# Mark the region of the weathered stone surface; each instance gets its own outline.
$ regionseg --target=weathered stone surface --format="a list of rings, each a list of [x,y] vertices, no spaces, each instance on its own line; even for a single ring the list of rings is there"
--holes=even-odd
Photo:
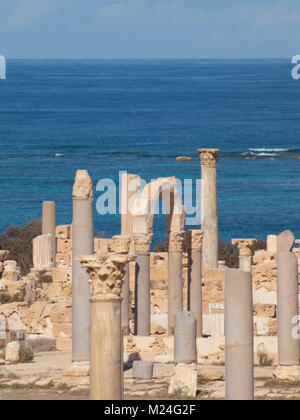
[[[125,264],[131,261],[134,257],[123,254],[112,254],[102,255],[84,256],[78,257],[78,261],[81,264],[82,268],[86,268],[90,276],[89,284],[91,285],[91,292],[94,297],[99,296],[108,298],[112,295],[121,296],[122,280],[125,273]]]
[[[200,379],[204,381],[220,381],[224,380],[224,373],[222,370],[210,369],[201,369],[200,374]]]
[[[273,374],[274,379],[281,381],[300,381],[300,365],[295,365],[297,366],[278,366],[275,370]]]
[[[169,252],[182,252],[185,238],[185,231],[181,231],[179,232],[170,232],[169,239]]]
[[[171,377],[169,390],[168,391],[169,395],[195,398],[197,390],[197,368],[196,364],[179,364],[175,366],[173,376]]]
[[[6,362],[8,362],[14,364],[19,362],[20,360],[19,352],[20,348],[20,346],[19,342],[15,341],[14,341],[7,344],[5,352],[5,358]]]
[[[63,283],[68,282],[68,272],[67,268],[66,268],[57,267],[52,269],[52,279],[54,283]]]
[[[72,351],[72,338],[64,337],[58,337],[56,343],[56,349],[59,351]]]
[[[7,369],[3,367],[0,367],[0,379],[15,379],[16,377],[16,375]]]
[[[72,336],[72,324],[70,323],[59,323],[53,325],[53,333],[54,337],[67,337],[71,338]]]
[[[277,235],[268,235],[267,238],[267,252],[271,254],[272,255],[276,255],[277,251]]]
[[[55,234],[56,238],[61,239],[71,239],[71,230],[72,226],[70,225],[61,225],[56,227],[56,232]]]
[[[135,253],[148,253],[150,249],[150,246],[152,241],[153,235],[151,234],[138,233],[134,234],[134,239]]]
[[[295,238],[293,234],[290,230],[287,230],[278,235],[277,240],[277,252],[288,252],[292,251],[293,248],[295,243]]]
[[[276,305],[257,304],[255,304],[254,307],[254,315],[259,316],[266,317],[270,317],[272,318],[276,316]]]
[[[112,241],[111,247],[111,251],[116,253],[123,254],[128,254],[130,250],[130,244],[131,240],[129,236],[125,236],[117,235],[115,236],[113,236]]]
[[[75,181],[73,189],[73,197],[79,199],[84,199],[93,198],[93,186],[92,181],[89,175],[87,170],[78,170],[76,174]]]
[[[187,230],[186,233],[186,239],[187,249],[192,250],[201,251],[202,249],[204,233],[204,231],[200,230]]]

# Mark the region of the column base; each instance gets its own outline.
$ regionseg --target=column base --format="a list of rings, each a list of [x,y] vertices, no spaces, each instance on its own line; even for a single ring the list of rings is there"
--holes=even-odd
[[[90,362],[88,361],[83,361],[81,362],[72,362],[72,364],[68,370],[63,373],[63,375],[61,383],[64,385],[72,387],[89,387],[90,383]]]
[[[197,390],[197,363],[179,363],[175,366],[173,375],[170,380],[170,385],[167,393],[171,396],[195,398]]]
[[[298,365],[295,365],[291,366],[277,366],[274,372],[273,373],[273,377],[275,380],[282,381],[300,381],[300,366]]]

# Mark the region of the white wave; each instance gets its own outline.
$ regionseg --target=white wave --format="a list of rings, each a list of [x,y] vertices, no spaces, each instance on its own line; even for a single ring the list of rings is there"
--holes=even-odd
[[[265,153],[267,152],[256,153],[250,152],[251,155],[258,156],[267,156],[271,157],[275,156],[279,156],[279,154],[277,153]]]
[[[269,153],[276,152],[285,152],[289,150],[290,149],[278,148],[250,148],[249,151],[254,152],[265,152]]]
[[[56,152],[55,157],[60,157],[65,155],[61,153],[57,153]]]

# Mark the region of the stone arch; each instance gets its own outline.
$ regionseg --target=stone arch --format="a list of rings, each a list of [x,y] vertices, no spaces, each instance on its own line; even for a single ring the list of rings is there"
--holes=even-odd
[[[183,231],[185,226],[185,209],[182,204],[175,177],[170,177],[168,178],[160,178],[147,184],[144,188],[139,196],[134,200],[132,213],[133,223],[133,233],[153,234],[153,226],[156,204],[161,195],[166,209],[167,227],[168,235],[170,232]]]
[[[5,78],[6,80],[6,60],[4,56],[0,55],[0,79],[4,80]]]

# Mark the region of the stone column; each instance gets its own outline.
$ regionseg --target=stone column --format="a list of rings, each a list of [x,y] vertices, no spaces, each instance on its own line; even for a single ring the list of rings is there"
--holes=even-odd
[[[55,260],[54,256],[55,254],[55,250],[54,239],[52,234],[44,234],[46,235],[41,235],[34,238],[32,242],[33,244],[33,267],[35,270],[42,271],[55,267]]]
[[[123,399],[123,366],[122,343],[123,337],[121,329],[121,296],[122,280],[125,273],[124,268],[132,258],[130,255],[109,253],[105,255],[101,254],[78,257],[81,263],[82,268],[86,268],[90,276],[91,294],[91,347],[90,380],[90,400],[119,400]]]
[[[79,170],[76,174],[75,184],[73,190],[73,213],[72,236],[72,358],[74,362],[88,361],[90,356],[90,291],[88,282],[89,277],[86,271],[81,268],[80,263],[76,260],[79,255],[94,255],[94,249],[93,207],[93,186],[90,176],[86,170]]]
[[[204,232],[200,230],[188,230],[187,233],[188,266],[188,309],[193,312],[197,321],[197,337],[202,337],[202,244]]]
[[[197,325],[197,321],[193,313],[188,311],[184,311],[175,313],[174,322],[174,363],[190,363],[197,362],[196,339]]]
[[[121,296],[122,300],[121,307],[121,324],[123,335],[129,335],[129,311],[130,305],[129,298],[130,300],[129,293],[129,263],[124,266],[124,272],[122,288]],[[130,247],[131,240],[129,236],[117,235],[112,238],[113,239],[111,247],[112,251],[119,254],[128,254]]]
[[[226,272],[225,305],[225,342],[226,400],[254,400],[254,378],[253,317],[252,278],[251,272],[233,269],[228,269]]]
[[[53,201],[45,201],[43,202],[42,211],[42,235],[52,235],[52,240],[51,238],[52,243],[51,247],[52,251],[52,254],[51,259],[54,261],[51,265],[52,268],[56,266],[56,236],[55,238],[56,230],[56,203]]]
[[[135,280],[135,334],[142,336],[150,336],[151,328],[150,292],[150,254],[149,252],[153,234],[134,234],[135,253],[136,257]]]
[[[56,220],[56,203],[53,201],[45,201],[43,202],[42,213],[42,235],[52,234],[55,238]]]
[[[253,247],[256,242],[256,239],[232,239],[232,244],[238,247],[239,251],[239,269],[243,271],[253,272],[252,271],[252,265]]]
[[[296,255],[292,251],[295,240],[294,236],[291,231],[286,231],[278,236],[277,245],[277,309],[278,331],[278,362],[279,366],[275,375],[279,379],[288,379],[290,376],[290,369],[296,371],[299,378],[299,360],[300,356],[299,347],[299,338],[297,333],[299,332],[298,307],[298,263]]]
[[[182,267],[182,259],[183,245],[185,237],[185,230],[180,232],[171,232],[169,235],[168,264],[168,334],[173,336],[174,332],[174,317],[176,313],[183,310],[183,290]]]
[[[130,237],[132,241],[131,242],[130,251],[133,255],[134,251],[133,230],[133,218],[132,214],[133,206],[133,201],[134,199],[140,191],[141,179],[139,175],[123,173],[121,180],[122,187],[121,196],[121,207],[122,211],[121,218],[121,235]]]
[[[202,195],[201,199],[202,203],[202,230],[204,231],[203,248],[203,268],[208,269],[214,269],[218,268],[218,219],[217,196],[217,175],[216,171],[219,149],[198,149],[201,162],[202,182]]]

